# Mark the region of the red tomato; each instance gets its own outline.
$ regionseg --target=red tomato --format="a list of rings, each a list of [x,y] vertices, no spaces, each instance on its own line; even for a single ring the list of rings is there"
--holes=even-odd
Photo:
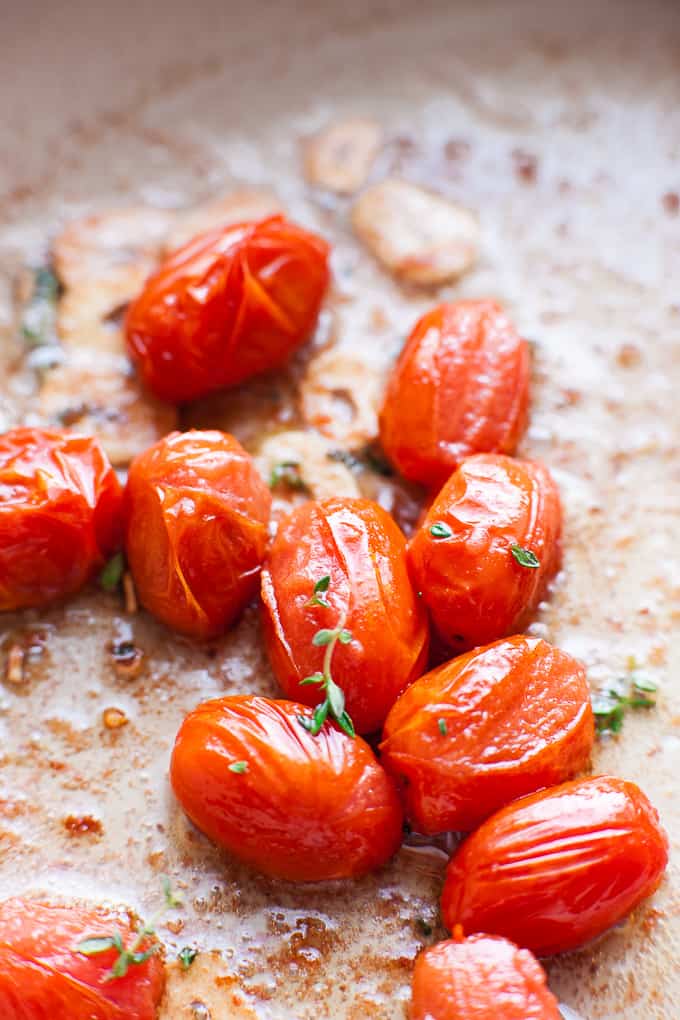
[[[368,745],[360,737],[351,738],[327,722],[315,737],[300,724],[299,717],[311,720],[311,709],[299,704],[253,696],[229,697],[205,703],[189,714],[179,730],[171,762],[171,786],[191,821],[210,838],[255,869],[273,877],[297,881],[315,881],[353,877],[381,866],[395,853],[401,843],[402,813],[396,791]]]
[[[194,431],[170,434],[136,458],[131,465],[125,495],[125,534],[126,552],[141,604],[170,627],[200,639],[211,638],[228,629],[258,589],[260,567],[266,550],[271,496],[248,454],[232,436],[218,431]]]
[[[449,930],[461,924],[465,931],[500,934],[542,956],[570,950],[594,938],[624,918],[635,906],[657,889],[668,860],[668,840],[654,808],[636,785],[614,777],[601,776],[573,781],[518,800],[491,817],[461,845],[449,864],[442,900],[442,916]]]
[[[502,938],[483,935],[474,935],[466,939],[454,939],[440,943],[422,952],[416,960],[413,977],[410,1020],[562,1020],[557,1000],[547,987],[545,972],[531,953]]]
[[[417,322],[390,378],[380,418],[381,441],[386,454],[405,477],[432,487],[440,487],[464,458],[476,453],[494,452],[513,453],[526,425],[529,396],[530,357],[527,342],[520,338],[502,308],[490,300],[468,300],[438,305]]]
[[[173,402],[187,401],[225,387],[231,387],[255,375],[281,366],[312,333],[329,280],[328,246],[324,240],[276,215],[261,221],[220,227],[198,236],[168,257],[129,308],[126,320],[127,344],[145,383],[159,398]]]
[[[164,987],[164,970],[162,961],[157,954],[142,964],[131,966],[124,977],[109,980],[110,970],[118,955],[116,949],[90,956],[83,955],[75,948],[88,937],[109,936],[119,931],[126,947],[131,947],[136,935],[129,915],[101,908],[55,905],[31,900],[13,899],[0,904],[0,1015],[3,1020],[148,1020],[154,1020]],[[142,948],[148,949],[151,943],[147,939]]]
[[[407,816],[417,832],[470,831],[488,816],[513,799],[573,777],[588,763],[594,739],[594,720],[585,670],[575,659],[542,640],[521,635],[497,642],[452,660],[418,680],[402,694],[388,715],[380,748],[383,765],[402,784]]]
[[[561,507],[557,487],[543,464],[496,455],[478,455],[465,460],[436,497],[408,548],[408,560],[414,585],[420,591],[442,641],[459,652],[489,642],[524,628],[559,564],[559,541],[561,529]],[[539,562],[535,568],[520,564],[516,557],[525,558],[527,553]]]
[[[426,614],[411,588],[406,565],[404,536],[388,513],[372,501],[353,498],[338,498],[302,504],[282,520],[262,575],[263,618],[266,644],[272,667],[286,695],[314,706],[324,697],[318,686],[300,685],[303,679],[321,669],[325,651],[311,642],[318,629],[335,627],[341,618],[352,636],[352,643],[336,646],[332,666],[333,679],[344,691],[348,711],[359,733],[378,730],[399,693],[421,673],[426,661],[428,638]],[[326,576],[330,579],[325,599],[329,606],[309,605],[315,583]]]
[[[65,432],[32,428],[17,428],[0,436],[0,611],[42,606],[78,591],[117,548],[121,537],[121,491],[116,475],[97,439]]]

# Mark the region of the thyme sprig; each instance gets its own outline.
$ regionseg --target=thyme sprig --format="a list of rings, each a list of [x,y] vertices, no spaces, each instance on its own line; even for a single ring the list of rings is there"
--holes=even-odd
[[[607,733],[618,734],[622,729],[626,712],[630,710],[655,708],[657,687],[647,679],[633,673],[627,678],[629,687],[626,691],[625,680],[605,690],[595,693],[591,699],[598,733]]]
[[[324,647],[325,651],[321,670],[303,679],[300,684],[305,686],[318,685],[325,693],[325,699],[317,706],[311,719],[304,716],[298,716],[299,723],[313,735],[317,735],[329,717],[335,721],[345,733],[351,737],[355,737],[355,728],[345,706],[345,696],[341,687],[332,679],[332,660],[334,651],[338,643],[348,645],[353,639],[351,632],[345,628],[348,612],[344,611],[334,629],[322,628],[315,633],[311,643],[316,647]],[[325,575],[315,583],[312,596],[305,605],[310,606],[331,607],[326,597],[330,587],[330,575]]]

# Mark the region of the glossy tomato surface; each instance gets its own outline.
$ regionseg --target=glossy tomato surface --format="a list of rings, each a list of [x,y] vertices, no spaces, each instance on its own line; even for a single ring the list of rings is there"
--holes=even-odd
[[[518,635],[457,657],[418,680],[403,693],[387,716],[380,750],[382,762],[402,789],[408,819],[417,832],[468,831],[513,799],[573,777],[588,764],[594,739],[594,721],[587,679],[582,665],[569,655],[538,638]]]
[[[483,935],[474,935],[468,938],[452,939],[438,944],[422,952],[416,960],[413,977],[410,1020],[562,1020],[557,1001],[547,986],[545,972],[531,953],[502,938]]]
[[[0,904],[0,1016],[5,1020],[154,1020],[164,987],[164,970],[162,961],[157,954],[142,964],[131,966],[125,976],[110,980],[110,970],[118,955],[116,949],[90,956],[83,955],[75,948],[86,939],[93,937],[107,937],[118,931],[126,948],[134,942],[136,931],[128,914],[79,905],[56,905],[33,900],[13,899]],[[151,946],[147,939],[142,948],[147,949]]]
[[[0,611],[42,606],[76,592],[121,544],[121,490],[116,475],[97,439],[61,431],[19,427],[0,436]]]
[[[560,562],[561,505],[558,490],[547,468],[539,463],[490,454],[473,456],[464,461],[437,495],[409,545],[408,560],[414,586],[422,593],[433,623],[442,641],[456,652],[482,645],[524,628]],[[539,565],[534,568],[519,563],[512,548],[534,555]]]
[[[286,695],[312,705],[324,698],[317,686],[304,686],[299,682],[322,668],[325,648],[313,646],[312,639],[319,629],[336,627],[340,619],[352,635],[352,642],[335,647],[332,664],[333,679],[345,692],[347,710],[359,732],[378,730],[399,693],[422,672],[427,656],[428,630],[426,614],[412,587],[407,571],[405,538],[391,516],[372,500],[338,498],[302,504],[281,522],[262,575],[263,620],[267,648],[273,669]],[[316,581],[328,576],[327,606],[309,605]]]
[[[205,703],[188,715],[178,732],[171,764],[171,784],[188,817],[210,838],[255,869],[273,877],[297,881],[313,881],[354,877],[381,866],[397,851],[402,837],[402,811],[394,786],[369,747],[360,737],[351,738],[328,722],[315,737],[299,722],[299,716],[312,720],[312,710],[300,704],[251,696],[229,697]]]
[[[466,932],[486,932],[504,936],[543,957],[578,947],[623,919],[634,907],[657,889],[668,860],[668,841],[655,809],[636,785],[615,777],[599,776],[570,782],[518,800],[491,817],[461,845],[448,867],[442,902],[442,916],[449,930],[460,924]]]
[[[405,477],[430,487],[440,487],[463,459],[473,454],[489,452],[513,453],[526,425],[529,396],[530,357],[527,342],[520,337],[502,307],[490,300],[469,300],[438,305],[417,322],[390,377],[380,417],[380,439],[388,457]]]
[[[202,639],[213,637],[226,630],[258,590],[260,567],[266,550],[271,495],[250,457],[232,436],[218,431],[193,431],[171,434],[138,456],[131,464],[125,496],[125,543],[127,556],[140,601],[156,617],[175,630]]]
[[[180,403],[235,384],[279,366],[312,334],[329,280],[328,246],[324,240],[276,215],[261,221],[230,225],[201,234],[167,258],[129,309],[126,320],[127,345],[145,384],[161,399]]]

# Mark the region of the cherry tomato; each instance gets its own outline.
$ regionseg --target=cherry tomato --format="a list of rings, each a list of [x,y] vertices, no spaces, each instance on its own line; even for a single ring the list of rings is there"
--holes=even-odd
[[[623,918],[658,887],[668,860],[668,840],[654,808],[636,785],[614,777],[601,776],[573,781],[520,799],[491,817],[461,845],[448,867],[442,902],[442,916],[449,930],[460,924],[469,932],[487,932],[504,936],[542,957],[573,949],[598,936]]]
[[[458,938],[442,942],[422,952],[416,960],[413,977],[410,1020],[562,1020],[557,1000],[547,987],[545,972],[531,953],[502,938],[484,935],[474,935],[466,939]]]
[[[381,866],[397,851],[402,837],[402,812],[394,786],[369,747],[360,737],[351,738],[327,722],[315,737],[299,721],[301,717],[311,723],[312,713],[308,707],[288,701],[276,701],[254,696],[238,696],[206,702],[188,715],[178,732],[171,763],[171,784],[187,815],[207,836],[255,869],[270,876],[295,881],[315,881],[353,877]]]
[[[110,970],[119,955],[115,949],[93,955],[83,955],[76,947],[87,939],[120,933],[124,945],[129,948],[137,936],[129,915],[98,907],[67,906],[22,899],[12,899],[0,904],[0,1015],[3,1020],[148,1020],[154,1020],[164,987],[164,969],[158,954],[137,965],[131,965],[123,977],[110,979]],[[147,939],[141,948],[146,950],[153,944]]]
[[[191,431],[184,433],[172,433],[137,457],[131,464],[125,496],[125,536],[126,552],[140,601],[154,615],[175,630],[205,640],[226,631],[257,591],[261,564],[266,550],[271,495],[249,456],[232,436],[218,431]]]
[[[523,629],[559,564],[559,541],[561,529],[561,507],[557,487],[543,464],[490,454],[469,457],[450,478],[435,499],[409,545],[408,560],[414,585],[422,593],[433,623],[442,641],[457,651],[463,651]]]
[[[340,620],[353,639],[335,648],[332,664],[333,680],[344,690],[347,710],[359,732],[378,730],[399,693],[423,671],[429,642],[426,615],[412,588],[407,572],[404,536],[389,514],[372,501],[354,498],[337,498],[302,504],[282,520],[262,575],[263,618],[266,644],[272,667],[286,695],[314,706],[324,697],[318,685],[303,685],[300,681],[322,669],[325,648],[313,645],[314,635],[321,629],[333,629]],[[312,598],[315,584],[325,577],[329,582],[320,605]]]
[[[470,831],[488,816],[513,799],[573,777],[588,763],[594,739],[594,720],[585,670],[575,659],[542,640],[522,635],[500,641],[452,660],[418,680],[401,695],[388,715],[380,748],[383,765],[402,785],[407,817],[417,832]]]
[[[328,245],[319,237],[275,215],[262,221],[229,225],[199,235],[168,257],[129,308],[126,320],[126,334],[129,350],[146,385],[161,399],[182,403],[226,387],[231,387],[255,375],[281,366],[312,333],[329,280]]]
[[[529,396],[530,359],[527,342],[519,337],[503,309],[491,300],[467,300],[438,305],[417,322],[390,378],[380,418],[381,441],[386,454],[405,477],[431,487],[440,487],[463,459],[473,454],[489,452],[513,453],[526,425]]]
[[[0,611],[42,606],[78,591],[117,548],[121,539],[121,490],[116,476],[99,442],[94,438],[53,430],[17,428],[0,436]]]

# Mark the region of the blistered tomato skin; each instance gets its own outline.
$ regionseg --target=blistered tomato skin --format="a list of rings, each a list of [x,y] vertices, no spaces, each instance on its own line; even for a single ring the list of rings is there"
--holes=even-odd
[[[0,436],[0,611],[43,606],[77,592],[120,545],[122,492],[116,476],[99,442],[94,438],[53,430],[17,428]]]
[[[145,384],[160,398],[178,404],[226,387],[232,387],[255,375],[281,366],[312,333],[329,280],[328,246],[324,240],[277,215],[260,221],[232,225],[203,233],[169,256],[128,309],[125,328],[128,348]]]
[[[249,456],[232,436],[218,431],[191,431],[171,434],[136,458],[130,468],[124,502],[126,552],[140,602],[145,608],[172,629],[200,639],[212,638],[227,630],[258,590],[260,569],[266,549],[271,496]]]
[[[539,463],[490,454],[473,456],[464,461],[438,493],[408,547],[408,563],[415,588],[422,592],[432,621],[443,643],[456,652],[466,651],[523,629],[559,566],[562,513],[558,489],[546,467]],[[534,569],[518,562],[512,550],[514,546],[534,554],[540,565]]]
[[[517,800],[490,818],[462,844],[448,866],[442,901],[442,917],[449,930],[460,924],[467,933],[486,932],[503,936],[543,957],[576,948],[599,935],[618,922],[658,887],[668,862],[668,841],[655,809],[636,785],[615,777],[601,776],[578,780]]]
[[[352,643],[335,646],[332,668],[333,679],[345,692],[347,710],[358,732],[368,733],[380,728],[397,695],[423,671],[428,649],[428,627],[425,612],[410,583],[405,556],[405,538],[389,514],[376,504],[366,499],[338,498],[302,504],[282,521],[262,574],[263,621],[267,649],[275,674],[287,696],[314,706],[325,697],[318,686],[300,685],[303,679],[321,669],[325,650],[311,644],[317,630],[336,627],[341,618],[352,635]],[[331,578],[325,598],[329,606],[308,605],[316,582],[325,576]]]
[[[438,944],[422,952],[416,960],[413,977],[410,1020],[561,1020],[558,1002],[547,986],[545,972],[531,953],[502,938],[483,935],[474,935],[465,939],[452,939]]]
[[[161,957],[155,954],[142,964],[131,966],[125,976],[109,981],[110,970],[118,955],[116,949],[88,957],[75,948],[86,939],[120,932],[125,945],[129,947],[137,936],[129,915],[101,908],[57,905],[25,899],[12,899],[0,904],[0,1016],[5,1020],[149,1020],[155,1020],[164,985],[164,969]]]
[[[171,781],[176,796],[190,819],[211,839],[256,870],[272,877],[302,882],[355,877],[382,866],[396,851],[401,843],[403,815],[394,786],[369,747],[360,737],[351,738],[328,722],[315,737],[300,724],[299,715],[311,720],[312,710],[300,704],[252,696],[230,697],[204,703],[186,717],[179,731],[171,760]]]
[[[588,684],[583,666],[566,653],[537,638],[520,635],[500,641],[451,660],[415,682],[397,700],[386,720],[380,752],[382,763],[402,788],[407,818],[416,831],[429,834],[447,831],[470,831],[511,800],[572,778],[588,764],[594,739],[594,721]]]
[[[405,477],[433,488],[440,487],[462,460],[473,454],[489,452],[513,453],[526,425],[529,396],[530,359],[527,342],[520,338],[503,309],[493,301],[468,300],[438,305],[417,322],[390,378],[380,418],[381,443],[390,460]]]

